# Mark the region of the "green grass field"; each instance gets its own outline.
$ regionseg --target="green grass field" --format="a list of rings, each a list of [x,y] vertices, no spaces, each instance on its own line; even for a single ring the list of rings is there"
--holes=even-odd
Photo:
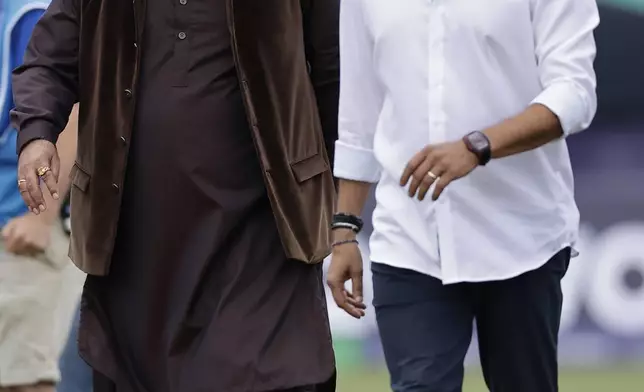
[[[644,392],[644,366],[623,366],[609,369],[562,370],[560,380],[560,392]],[[338,392],[390,392],[388,376],[385,370],[381,369],[375,370],[340,368],[339,373],[339,379]],[[472,370],[467,375],[463,392],[488,392],[479,370]]]

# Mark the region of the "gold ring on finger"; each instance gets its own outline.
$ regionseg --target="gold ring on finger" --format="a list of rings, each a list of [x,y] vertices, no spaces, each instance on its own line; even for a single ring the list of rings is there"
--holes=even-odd
[[[51,170],[50,167],[46,166],[42,166],[37,169],[37,174],[39,177],[43,177],[45,174]]]
[[[438,179],[438,176],[431,171],[428,171],[427,175],[434,180]]]

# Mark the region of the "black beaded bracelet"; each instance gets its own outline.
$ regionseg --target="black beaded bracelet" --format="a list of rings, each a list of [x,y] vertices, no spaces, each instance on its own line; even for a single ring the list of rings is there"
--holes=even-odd
[[[359,244],[358,240],[354,239],[349,239],[351,240],[346,240],[338,241],[331,244],[332,248],[334,248],[341,245],[352,243]]]

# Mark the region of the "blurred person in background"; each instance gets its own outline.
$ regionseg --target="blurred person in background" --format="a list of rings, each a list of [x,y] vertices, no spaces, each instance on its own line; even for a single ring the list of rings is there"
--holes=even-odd
[[[572,171],[565,138],[588,127],[596,111],[594,60],[596,51],[593,33],[599,21],[596,0],[412,1],[403,7],[386,0],[343,0],[341,10],[341,64],[340,123],[334,171],[340,179],[332,259],[327,278],[337,305],[358,319],[365,314],[362,293],[362,261],[355,237],[362,224],[359,218],[372,183],[377,183],[371,251],[375,313],[394,392],[428,391],[451,392],[462,391],[465,355],[470,345],[475,320],[484,377],[490,391],[553,392],[558,390],[557,345],[562,303],[561,283],[578,236],[579,214],[574,200]],[[343,289],[346,280],[352,280],[352,290]]]
[[[339,82],[338,32],[339,0],[307,0],[286,2],[279,0],[197,0],[112,2],[69,0],[54,0],[34,30],[23,65],[13,73],[16,108],[11,114],[18,133],[19,177],[26,180],[24,199],[35,212],[47,213],[47,204],[36,184],[40,175],[51,193],[57,193],[54,171],[37,170],[49,165],[56,152],[54,144],[74,102],[80,101],[79,149],[72,175],[71,208],[71,257],[89,275],[83,291],[79,336],[80,352],[94,370],[95,391],[211,392],[296,391],[332,391],[335,387],[335,366],[325,302],[321,262],[330,251],[330,227],[335,191],[329,158],[336,135]]]
[[[69,336],[63,351],[62,351],[59,363],[61,379],[56,388],[56,392],[90,392],[93,388],[93,379],[91,367],[80,357],[78,347],[78,334],[80,323],[80,307],[74,317],[70,330]]]
[[[56,392],[90,392],[93,388],[93,384],[92,369],[80,356],[78,348],[78,332],[80,324],[80,304],[76,310],[65,346],[60,357],[59,364],[61,379],[56,388]],[[71,220],[69,198],[67,198],[63,204],[61,212],[61,217],[65,231],[69,236],[71,233]]]
[[[65,311],[68,300],[67,286],[74,284],[68,269],[72,266],[67,256],[68,240],[63,231],[59,214],[61,198],[47,197],[46,202],[52,208],[38,215],[31,213],[22,200],[19,180],[16,173],[18,158],[16,151],[17,132],[9,124],[9,111],[13,106],[9,71],[22,63],[23,55],[33,28],[47,6],[44,2],[13,0],[0,0],[0,113],[0,218],[2,229],[0,243],[0,391],[25,392],[44,392],[54,391],[54,385],[59,380],[58,357],[72,312]],[[67,128],[58,140],[58,156],[53,157],[58,172],[63,173],[57,186],[59,196],[66,196],[69,186],[68,175],[75,157],[77,120],[74,112]]]

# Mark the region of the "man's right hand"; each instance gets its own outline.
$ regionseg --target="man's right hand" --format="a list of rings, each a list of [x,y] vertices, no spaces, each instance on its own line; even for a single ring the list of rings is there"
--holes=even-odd
[[[32,212],[38,215],[46,210],[46,205],[40,183],[42,179],[54,200],[59,200],[58,179],[60,166],[60,162],[56,146],[52,143],[46,140],[35,140],[28,143],[23,149],[20,154],[18,162],[18,186],[23,199]]]
[[[327,273],[327,283],[331,290],[334,299],[338,307],[342,309],[351,316],[359,319],[364,316],[366,307],[363,301],[363,264],[360,250],[357,243],[350,242],[334,246],[331,259],[331,263]],[[345,281],[352,280],[352,290],[350,292],[345,289]],[[342,241],[350,238],[338,239]]]

